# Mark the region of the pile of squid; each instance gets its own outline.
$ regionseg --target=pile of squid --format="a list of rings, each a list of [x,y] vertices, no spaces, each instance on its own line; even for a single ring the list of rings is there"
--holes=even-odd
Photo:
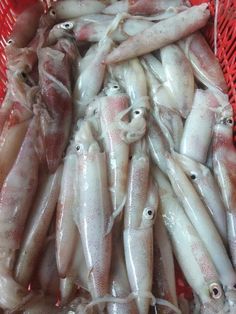
[[[68,0],[55,2],[47,11],[41,2],[34,4],[18,16],[12,33],[6,42],[7,92],[0,108],[0,307],[4,313],[50,314],[55,313],[104,313],[113,314],[236,313],[236,170],[236,154],[232,139],[233,115],[227,94],[227,88],[221,68],[200,30],[208,21],[210,15],[207,5],[191,6],[184,0],[121,1]],[[177,291],[177,285],[192,289],[191,297]],[[176,273],[177,266],[184,274]]]

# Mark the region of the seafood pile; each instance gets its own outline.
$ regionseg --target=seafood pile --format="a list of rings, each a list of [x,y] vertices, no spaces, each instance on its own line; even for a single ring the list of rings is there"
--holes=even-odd
[[[32,5],[17,18],[13,31],[6,44],[7,92],[0,109],[0,307],[4,313],[52,314],[97,313],[121,314],[176,313],[236,313],[236,195],[234,190],[236,181],[236,154],[232,139],[233,114],[227,95],[227,87],[219,64],[200,31],[207,23],[210,15],[206,4],[191,7],[185,0],[142,0],[130,1],[66,0],[55,2],[46,13],[42,1]],[[180,280],[182,285],[192,289],[191,298],[176,290]],[[175,267],[180,268],[183,274],[181,281]]]

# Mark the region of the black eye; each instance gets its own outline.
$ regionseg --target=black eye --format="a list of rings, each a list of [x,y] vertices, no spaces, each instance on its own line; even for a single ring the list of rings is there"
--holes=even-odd
[[[114,85],[113,88],[118,89],[120,87],[118,85]]]
[[[139,115],[141,113],[140,110],[136,110],[133,112],[137,115]]]
[[[194,174],[193,174],[189,177],[193,180],[197,179],[196,178],[196,175]]]
[[[222,122],[224,123],[222,124],[228,125],[232,125],[233,123],[233,118],[229,117],[231,118],[224,118]]]
[[[229,118],[226,120],[227,124],[233,124],[233,119],[231,118]]]
[[[57,15],[55,14],[57,13],[53,10],[50,10],[50,14],[53,16]]]
[[[23,79],[27,79],[27,76],[25,72],[21,72],[21,75]]]
[[[7,45],[9,45],[13,43],[13,41],[14,40],[10,39],[7,41]]]
[[[154,211],[152,208],[144,208],[143,215],[143,217],[149,221],[153,219],[154,217],[155,212]]]
[[[222,294],[222,291],[220,286],[218,285],[220,284],[214,283],[210,285],[209,290],[210,294],[212,298],[217,299],[221,298]]]
[[[215,299],[219,299],[221,296],[222,295],[221,290],[216,287],[212,288],[211,292],[211,296]]]
[[[67,23],[63,23],[61,26],[62,28],[68,30],[73,28],[73,24],[70,22],[65,22]]]
[[[213,288],[213,293],[216,297],[217,296],[219,292],[217,288]]]
[[[129,160],[132,160],[132,156],[129,156]]]
[[[80,145],[76,146],[76,150],[79,151],[80,150],[80,146],[78,146]]]

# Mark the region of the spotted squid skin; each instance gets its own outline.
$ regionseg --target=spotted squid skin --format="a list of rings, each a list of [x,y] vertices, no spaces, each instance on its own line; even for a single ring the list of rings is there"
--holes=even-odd
[[[112,51],[107,57],[105,61],[108,64],[110,64],[122,61],[139,56],[143,55],[150,52],[158,49],[184,37],[193,32],[201,28],[206,24],[210,14],[206,4],[201,4],[201,5],[192,7],[180,13],[169,19],[160,22],[138,34],[129,38]]]
[[[81,126],[80,130],[76,139],[79,146],[77,165],[78,172],[77,185],[79,196],[79,201],[74,213],[75,220],[79,230],[81,238],[86,264],[88,271],[88,287],[93,299],[105,296],[109,291],[109,271],[111,262],[112,246],[112,238],[108,228],[112,212],[112,208],[110,196],[108,188],[106,161],[106,157],[105,153],[101,152],[97,143],[94,139],[88,122],[84,122]],[[101,303],[99,306],[104,307]]]

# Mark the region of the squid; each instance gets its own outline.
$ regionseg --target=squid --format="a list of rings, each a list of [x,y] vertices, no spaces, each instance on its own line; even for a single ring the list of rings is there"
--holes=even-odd
[[[32,6],[31,10],[36,10],[32,16],[33,22],[26,19],[24,21],[26,30],[25,34],[29,34],[28,40],[31,39],[28,43],[24,42],[24,43],[19,44],[17,39],[15,40],[13,35],[8,41],[5,49],[7,58],[7,67],[9,71],[13,73],[17,72],[23,75],[32,82],[34,78],[34,72],[36,72],[37,62],[37,51],[44,46],[47,41],[48,34],[49,30],[56,22],[55,13],[53,10],[49,10],[48,12],[44,14],[40,13],[40,10],[37,10],[37,6],[43,6],[39,3]],[[39,20],[33,16],[38,14],[42,14]],[[33,25],[31,31],[28,30],[28,25]],[[38,30],[34,29],[35,23],[38,25]],[[16,32],[18,35],[19,29],[16,24]],[[35,33],[34,37],[31,36]],[[14,36],[14,30],[13,33]]]
[[[178,308],[178,305],[176,291],[175,274],[173,254],[171,245],[163,219],[161,212],[158,208],[157,216],[155,220],[154,227],[154,258],[153,281],[153,293],[157,298],[166,300]],[[172,313],[171,309],[169,309],[165,306],[157,305],[157,310],[161,313]]]
[[[141,60],[143,60],[146,68],[150,69],[152,73],[160,82],[164,83],[166,80],[166,75],[162,64],[154,55],[150,54],[146,54],[141,57]]]
[[[152,15],[169,8],[172,7],[180,6],[184,4],[184,0],[149,0],[148,2],[144,0],[137,0],[133,1],[129,0],[124,0],[122,1],[118,1],[112,4],[104,9],[103,12],[107,14],[115,14],[123,12],[128,12],[133,15],[138,15],[136,14],[145,15]]]
[[[195,32],[195,33],[183,39],[178,42],[179,45],[183,50],[187,57],[190,61],[192,65],[196,78],[207,87],[214,87],[218,89],[223,92],[227,92],[227,87],[222,70],[218,61],[208,44],[203,36],[200,32]]]
[[[174,98],[164,84],[152,73],[151,68],[145,60],[146,59],[141,59],[141,63],[143,66],[145,70],[146,78],[147,82],[148,92],[150,98],[150,102],[152,105],[152,107],[159,106],[161,106],[172,109],[177,109],[177,104]]]
[[[166,85],[169,89],[177,104],[177,109],[185,119],[191,110],[194,94],[194,78],[191,64],[190,63],[182,51],[177,45],[172,44],[164,47],[160,50],[160,54],[163,67],[165,72],[166,78]],[[181,80],[179,79],[181,76]]]
[[[156,168],[154,172],[155,181],[158,183],[159,192],[160,196],[161,210],[164,222],[170,236],[174,251],[179,264],[184,273],[187,280],[193,289],[198,295],[201,301],[201,313],[207,313],[207,309],[213,313],[222,313],[227,306],[225,297],[220,282],[220,280],[215,267],[208,252],[198,234],[198,233],[185,213],[183,208],[174,194],[170,183],[164,174],[160,170]]]
[[[24,235],[16,263],[15,270],[15,277],[17,281],[27,288],[29,284],[36,267],[38,258],[42,251],[42,247],[45,241],[46,237],[54,212],[58,198],[60,186],[62,168],[60,166],[55,173],[50,175],[44,173],[39,181],[39,185],[31,212],[32,213],[25,229]]]
[[[60,280],[59,275],[57,270],[55,254],[55,240],[52,233],[51,235],[49,232],[49,238],[47,239],[45,249],[43,253],[44,253],[40,261],[37,274],[38,282],[39,280],[41,290],[48,296],[51,296],[56,304],[59,294]]]
[[[207,249],[216,268],[221,282],[226,291],[231,291],[231,294],[235,294],[234,286],[236,281],[236,275],[222,240],[203,202],[202,201],[184,172],[176,161],[170,154],[166,154],[168,171],[167,172],[175,192],[181,202],[188,217],[198,233]]]
[[[78,203],[74,211],[74,217],[80,233],[86,264],[88,271],[88,284],[89,290],[93,299],[104,297],[109,291],[109,271],[111,262],[112,246],[112,239],[111,234],[108,229],[110,220],[112,213],[112,208],[107,179],[106,158],[105,153],[101,152],[97,142],[93,137],[89,123],[84,121],[81,125],[76,137],[76,146],[78,158],[77,163],[78,174],[76,178],[77,182]],[[101,303],[98,305],[99,311],[103,310],[105,306],[101,299]]]
[[[233,122],[232,114],[233,114],[230,104],[222,108],[217,118],[217,122],[214,128],[213,143],[213,171],[220,188],[223,201],[226,208],[227,226],[227,233],[228,241],[230,249],[231,257],[234,268],[236,265],[236,255],[235,246],[236,240],[235,236],[236,216],[236,199],[234,191],[235,181],[236,179],[234,170],[235,164],[235,157],[236,151],[232,140]]]
[[[216,114],[220,105],[214,94],[211,90],[205,90],[197,89],[194,98],[192,109],[185,123],[183,134],[180,145],[180,153],[185,155],[193,159],[198,162],[202,163],[206,163],[207,156],[212,138],[213,132],[213,128],[215,124],[216,120]]]
[[[149,152],[152,160],[165,174],[167,170],[166,157],[165,158],[166,153],[170,151],[170,145],[167,139],[164,135],[160,127],[156,122],[152,116],[150,114],[149,119],[149,124],[147,134],[147,141],[149,149]]]
[[[75,18],[79,16],[80,16],[102,12],[105,7],[105,6],[101,1],[91,0],[82,1],[72,0],[69,0],[65,1],[61,1],[54,3],[52,7],[55,12],[56,16],[58,20],[63,20]]]
[[[146,152],[146,146],[144,140],[141,142],[137,142],[134,147],[134,151],[132,155],[131,163],[129,172],[128,183],[127,201],[126,201],[124,222],[125,226],[123,234],[124,242],[125,259],[127,272],[132,292],[136,294],[136,302],[139,314],[148,313],[151,301],[147,294],[151,293],[152,283],[153,253],[153,224],[155,220],[155,215],[157,208],[157,194],[153,182],[149,180],[149,171],[150,165],[149,158]],[[139,245],[135,245],[138,241]]]
[[[105,35],[107,28],[112,21],[114,17],[100,14],[95,14],[97,15],[86,16],[79,19],[75,21],[71,20],[55,25],[50,32],[49,37],[49,41],[51,42],[57,38],[64,36],[74,36],[77,42],[80,43],[81,41],[94,42],[99,42]],[[139,18],[135,19],[134,17],[128,15],[124,15],[122,23],[118,27],[110,36],[113,41],[120,42],[127,40],[129,36],[133,36],[147,28],[153,26],[154,22]]]
[[[119,81],[121,86],[125,89],[130,98],[131,103],[133,111],[137,109],[143,108],[146,110],[150,110],[150,105],[148,97],[146,77],[143,69],[138,59],[136,58],[111,67],[110,68],[111,74]]]
[[[207,4],[200,4],[202,5],[192,7],[168,19],[161,21],[153,26],[134,36],[131,36],[130,38],[123,42],[116,48],[106,57],[105,62],[108,64],[116,63],[122,61],[142,55],[153,51],[165,46],[186,36],[192,33],[201,28],[206,24],[210,14],[207,8]]]
[[[8,116],[5,121],[0,137],[0,190],[2,186],[5,179],[13,165],[15,161],[23,141],[33,115],[33,107],[37,102],[36,98],[37,90],[35,87],[31,88],[26,84],[17,76],[12,77],[10,82],[11,88],[11,92],[9,96],[9,104],[10,108],[7,109],[8,105],[4,106],[0,110],[5,110],[8,112]]]
[[[221,197],[221,193],[216,181],[214,177],[209,168],[208,168],[202,164],[197,162],[186,156],[177,153],[173,153],[174,157],[178,162],[181,166],[185,173],[191,180],[196,189],[199,193],[204,202],[207,207],[210,214],[216,226],[218,231],[225,243],[227,243],[227,237],[226,214],[226,209]]]
[[[67,150],[66,155],[64,159],[62,177],[60,187],[60,191],[57,204],[56,215],[56,256],[57,266],[60,277],[65,278],[68,271],[72,258],[74,254],[74,248],[76,243],[77,237],[77,228],[73,216],[73,211],[76,204],[76,191],[74,174],[75,174],[77,165],[76,160],[76,148],[72,145],[74,144],[73,139]]]
[[[36,2],[31,5],[18,16],[14,25],[13,31],[12,32],[8,41],[9,44],[13,43],[15,47],[21,48],[25,47],[33,38],[36,33],[37,30],[39,25],[40,18],[44,11],[44,6],[42,2]]]
[[[175,151],[179,151],[180,147],[180,144],[183,132],[183,122],[180,115],[177,111],[167,108],[161,105],[155,105],[153,115],[157,123],[161,129],[164,135],[168,141],[171,148],[177,150]]]
[[[0,223],[1,227],[0,232],[0,252],[1,256],[0,269],[0,285],[1,289],[0,300],[0,305],[2,308],[11,310],[16,309],[30,297],[28,291],[16,282],[13,278],[13,271],[12,267],[15,260],[15,256],[16,252],[20,247],[22,240],[24,228],[25,224],[38,183],[38,176],[39,160],[34,146],[37,145],[38,118],[34,117],[31,121],[20,150],[16,160],[13,166],[5,180],[0,195]]]
[[[129,282],[126,268],[124,254],[124,250],[122,240],[120,236],[121,234],[120,232],[116,233],[113,239],[113,247],[112,262],[110,280],[110,292],[113,297],[126,300],[125,299],[130,295],[131,291]],[[109,302],[107,306],[107,310],[108,314],[114,314],[112,313],[121,314],[137,314],[137,307],[135,301],[133,300],[121,303],[115,302],[115,298],[113,302]]]
[[[93,99],[100,92],[105,76],[106,64],[103,62],[105,58],[110,51],[113,45],[113,42],[110,36],[118,26],[120,22],[120,18],[119,16],[112,20],[112,21],[107,28],[105,34],[101,39],[97,45],[90,51],[93,57],[88,60],[92,62],[85,61],[87,66],[81,71],[79,76],[76,82],[73,93],[73,97],[75,104],[75,113],[76,119],[84,117],[86,111],[89,104]]]
[[[42,95],[42,102],[44,103],[44,107],[39,110],[41,125],[41,130],[42,140],[46,158],[47,166],[50,172],[54,172],[60,163],[69,138],[72,118],[72,98],[71,94],[72,76],[71,78],[73,62],[77,55],[77,50],[75,44],[69,40],[65,39],[61,39],[54,47],[48,47],[40,49],[38,53],[39,61],[39,83]]]
[[[108,164],[109,186],[111,191],[113,207],[113,214],[115,215],[120,213],[124,206],[126,197],[127,179],[129,156],[129,145],[122,138],[123,133],[120,124],[119,116],[122,112],[126,111],[129,105],[129,99],[126,95],[121,93],[119,86],[116,82],[109,82],[105,92],[107,95],[99,99],[100,113],[100,120],[102,132],[104,139],[104,147],[107,154]],[[119,221],[122,216],[121,214]]]

